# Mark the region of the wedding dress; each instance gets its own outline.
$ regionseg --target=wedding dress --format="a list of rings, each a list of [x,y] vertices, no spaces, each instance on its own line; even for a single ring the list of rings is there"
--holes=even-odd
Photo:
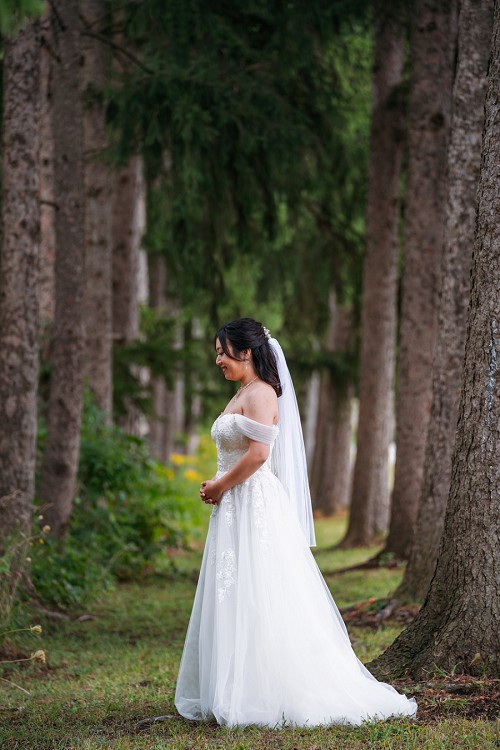
[[[211,430],[218,454],[218,477],[232,467],[248,449],[248,439],[258,440],[271,446],[271,453],[265,464],[246,480],[225,492],[219,505],[213,508],[191,617],[185,643],[176,690],[175,704],[181,715],[194,720],[213,720],[226,725],[254,725],[271,727],[328,725],[335,723],[359,724],[366,720],[415,715],[418,705],[387,684],[376,680],[354,654],[345,625],[317,565],[283,486],[272,470],[272,446],[279,432],[278,426],[267,426],[239,414],[227,413],[218,417]]]

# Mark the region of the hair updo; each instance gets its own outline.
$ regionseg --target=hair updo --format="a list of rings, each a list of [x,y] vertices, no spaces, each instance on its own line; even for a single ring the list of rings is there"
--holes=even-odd
[[[269,333],[262,324],[251,318],[240,318],[221,327],[216,333],[215,340],[219,339],[220,344],[225,354],[232,359],[242,361],[241,353],[249,348],[252,353],[253,363],[259,378],[273,387],[278,397],[282,395],[282,391],[275,356],[268,339]],[[232,347],[233,353],[229,350],[228,343]]]

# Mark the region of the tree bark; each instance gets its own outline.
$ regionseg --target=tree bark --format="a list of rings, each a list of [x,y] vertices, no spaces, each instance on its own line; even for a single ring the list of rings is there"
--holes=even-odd
[[[113,245],[112,276],[113,298],[112,303],[113,325],[113,335],[116,342],[124,344],[129,343],[139,336],[138,280],[140,243],[138,213],[139,196],[141,188],[141,158],[134,156],[126,166],[121,167],[115,171],[113,190],[113,220],[112,227]]]
[[[375,41],[375,58],[373,78],[372,116],[366,223],[366,243],[363,276],[362,317],[362,336],[360,358],[360,382],[359,386],[360,406],[357,437],[357,447],[348,530],[340,546],[347,547],[369,544],[387,528],[389,500],[389,478],[388,455],[391,427],[396,327],[397,260],[399,213],[400,204],[399,191],[402,144],[402,116],[399,93],[402,81],[404,56],[404,34],[402,22],[395,18],[379,18]]]
[[[320,372],[316,370],[311,374],[306,387],[306,391],[304,417],[304,422],[303,426],[305,449],[309,475],[312,479],[313,462],[316,449],[316,434],[319,415],[320,381]]]
[[[40,220],[39,199],[39,90],[40,32],[38,23],[28,20],[15,36],[4,40],[3,83],[2,237],[0,281],[0,553],[5,552],[8,536],[17,533],[30,537],[34,488],[37,411],[36,399],[38,380],[38,275]]]
[[[493,17],[493,0],[464,0],[460,12],[457,72],[454,85],[452,126],[448,156],[448,195],[438,330],[433,369],[433,400],[427,440],[423,482],[414,541],[403,581],[393,596],[400,601],[422,601],[427,592],[434,572],[450,486],[451,464],[458,414],[465,344],[467,305],[469,298],[477,187],[481,156],[481,137],[484,121],[484,103],[486,91],[488,59]]]
[[[437,3],[426,0],[416,0],[412,25],[410,98],[408,118],[409,170],[405,217],[405,239],[400,342],[399,373],[396,406],[396,460],[394,490],[392,496],[390,527],[385,550],[400,558],[407,558],[410,550],[422,484],[426,437],[432,398],[432,361],[436,339],[446,198],[446,160],[450,121],[456,22],[454,0],[441,0]]]
[[[54,72],[53,98],[54,166],[54,179],[57,208],[56,216],[55,317],[52,347],[52,366],[47,424],[47,439],[41,466],[40,496],[46,507],[45,515],[56,538],[63,538],[69,523],[75,489],[78,460],[83,394],[83,362],[84,340],[83,318],[84,258],[83,162],[82,145],[82,105],[80,81],[81,54],[80,45],[79,10],[77,0],[54,3],[52,19],[54,41],[57,63]]]
[[[347,505],[349,500],[350,478],[351,406],[353,394],[352,384],[348,382],[337,382],[330,371],[324,371],[321,377],[316,443],[311,479],[311,491],[315,508],[326,515],[331,515]],[[351,312],[348,308],[339,308],[334,302],[331,306],[332,319],[327,346],[333,355],[349,351],[352,333]]]
[[[142,160],[137,156],[133,156],[128,164],[116,170],[113,179],[113,208],[112,231],[113,241],[112,274],[112,299],[113,337],[118,346],[126,345],[140,337],[140,322],[139,318],[140,298],[147,300],[147,262],[142,263],[141,252],[141,241],[144,228],[144,197],[145,193],[142,166]],[[125,400],[126,414],[118,420],[121,427],[129,434],[140,436],[145,435],[148,429],[146,418],[134,401]],[[138,382],[145,386],[149,383],[149,373],[146,368],[131,364],[131,371]],[[143,285],[146,290],[140,290]],[[141,291],[146,291],[142,296]]]
[[[49,334],[54,319],[55,307],[55,215],[56,208],[54,193],[54,145],[52,125],[52,84],[53,74],[52,69],[53,63],[51,51],[52,46],[50,14],[46,14],[41,24],[42,28],[43,42],[41,50],[40,81],[40,221],[41,228],[40,245],[39,293],[40,307],[40,321],[42,328],[42,334]],[[46,352],[42,354],[42,359],[49,359]]]
[[[351,383],[335,390],[333,399],[332,432],[331,449],[329,469],[324,487],[323,506],[323,512],[329,515],[334,514],[347,507],[348,507],[351,494],[351,448],[352,426],[352,410],[353,388]]]
[[[109,199],[112,183],[111,169],[102,156],[108,142],[105,126],[105,111],[104,92],[108,79],[110,61],[107,46],[93,36],[83,36],[84,65],[83,69],[84,107],[85,191],[85,300],[86,352],[85,373],[98,405],[110,422],[112,413],[112,212]],[[106,23],[106,0],[82,0],[81,6],[85,27],[91,27],[93,32],[102,34]]]
[[[332,386],[329,372],[323,371],[320,375],[319,391],[318,398],[318,411],[316,424],[315,441],[315,447],[311,469],[311,496],[314,510],[323,511],[324,484],[326,457],[331,449],[331,431],[330,429],[333,415],[332,412],[332,399],[331,392]]]
[[[471,296],[469,304],[464,368],[456,440],[453,454],[450,492],[436,570],[424,604],[417,617],[384,654],[369,667],[378,674],[396,674],[406,669],[416,676],[427,670],[439,669],[485,674],[500,678],[500,652],[498,648],[498,624],[500,617],[500,553],[498,543],[500,531],[500,294],[500,182],[498,178],[498,166],[500,162],[500,3],[496,0],[493,37],[486,102],[478,196],[478,208],[474,246]]]
[[[157,376],[152,378],[153,415],[149,422],[149,439],[151,452],[154,457],[160,461],[167,462],[174,450],[177,434],[181,429],[183,399],[181,386],[182,382],[180,375],[174,374],[172,381],[173,387],[169,387],[164,376]],[[150,306],[166,317],[171,317],[176,313],[166,295],[167,277],[167,263],[164,255],[149,255],[149,268]]]

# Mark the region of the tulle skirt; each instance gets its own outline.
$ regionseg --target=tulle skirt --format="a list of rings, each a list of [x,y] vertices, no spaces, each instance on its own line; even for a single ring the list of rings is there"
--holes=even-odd
[[[226,492],[219,506],[213,509],[194,603],[185,643],[176,689],[175,704],[181,715],[194,720],[215,720],[222,725],[255,725],[268,727],[329,725],[335,723],[359,724],[365,721],[396,716],[415,716],[417,703],[398,692],[390,685],[376,680],[354,654],[344,623],[290,507],[288,498],[281,484],[267,467],[263,467],[243,483]]]

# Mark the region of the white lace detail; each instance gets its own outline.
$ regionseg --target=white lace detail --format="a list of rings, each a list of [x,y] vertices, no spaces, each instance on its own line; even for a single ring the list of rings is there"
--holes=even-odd
[[[269,542],[269,533],[265,498],[262,491],[262,487],[260,482],[254,482],[250,478],[250,485],[247,497],[247,501],[250,506],[257,531],[258,539],[260,543],[265,544]]]
[[[235,502],[234,495],[231,491],[227,491],[222,497],[220,505],[222,505],[224,509],[225,516],[228,528],[232,526],[236,511],[236,507]]]
[[[216,574],[216,578],[218,582],[217,590],[219,602],[222,602],[225,598],[230,588],[234,585],[235,581],[236,566],[235,553],[233,549],[227,549],[222,554],[220,559],[217,564]]]

